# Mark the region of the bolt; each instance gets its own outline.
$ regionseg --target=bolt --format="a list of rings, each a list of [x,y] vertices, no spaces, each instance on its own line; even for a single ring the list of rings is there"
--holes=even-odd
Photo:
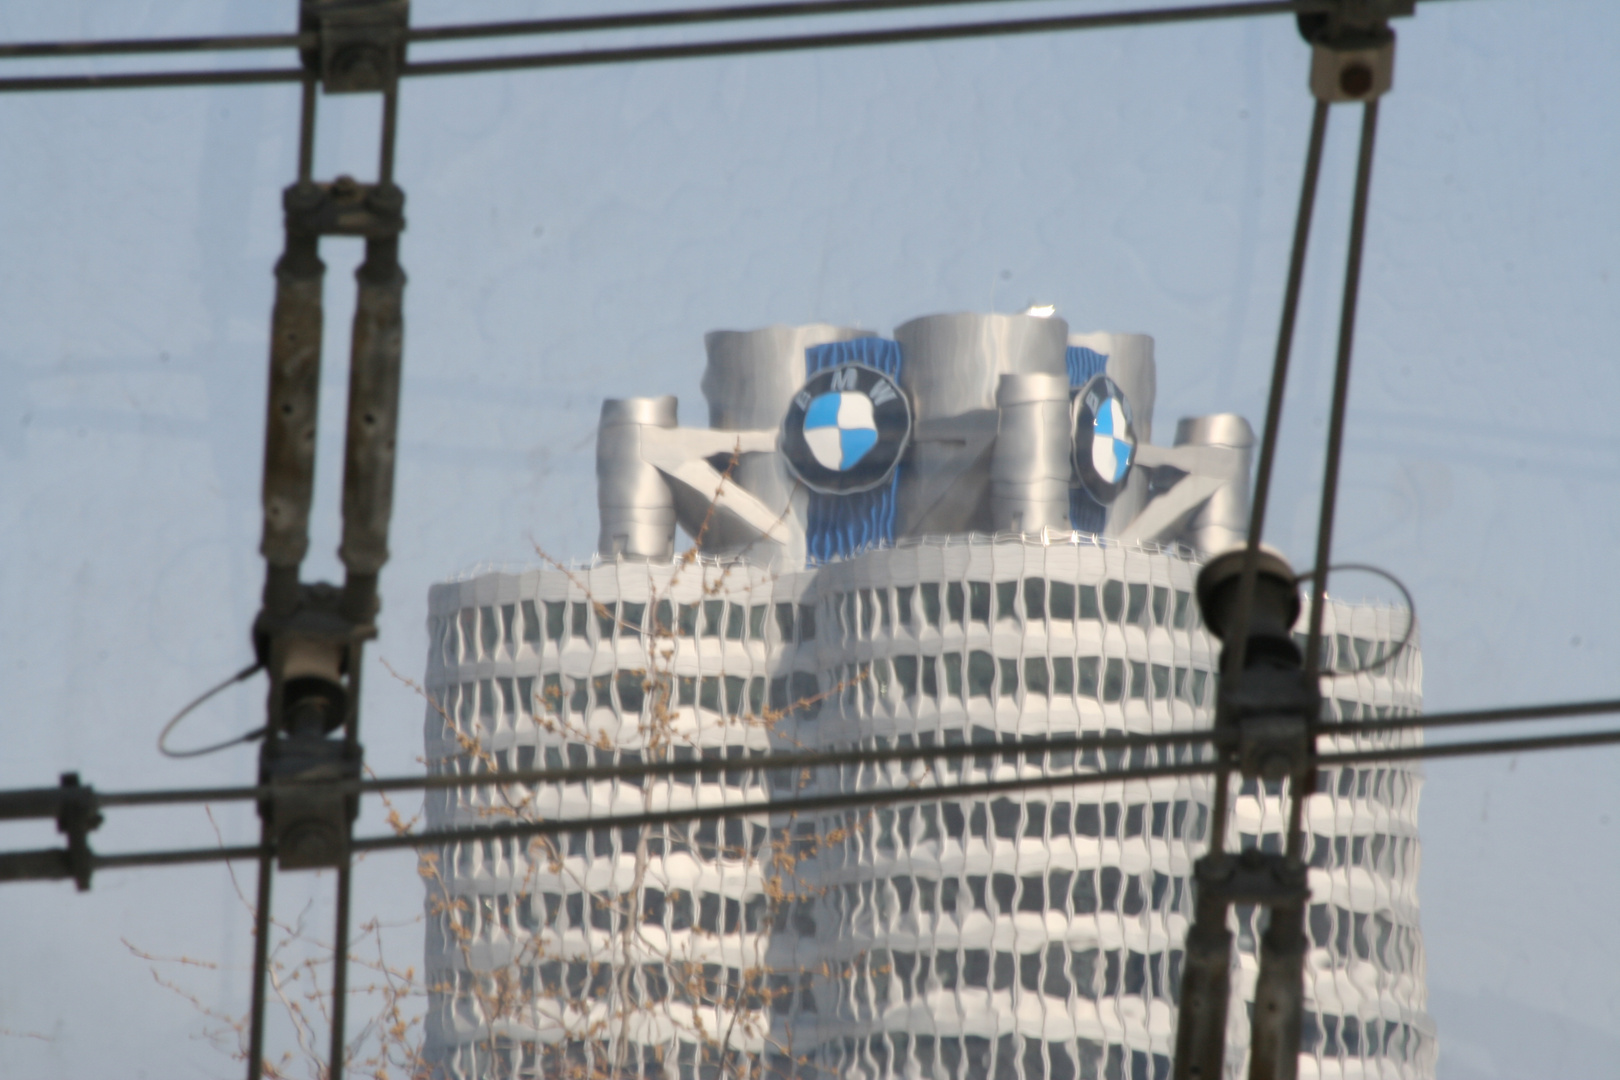
[[[1373,72],[1365,63],[1355,62],[1344,67],[1340,72],[1339,81],[1340,89],[1349,96],[1358,98],[1365,96],[1373,87]]]

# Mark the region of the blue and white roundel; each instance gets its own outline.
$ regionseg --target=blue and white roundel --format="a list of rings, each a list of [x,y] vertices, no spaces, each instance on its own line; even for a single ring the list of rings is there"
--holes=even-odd
[[[846,363],[814,373],[793,398],[782,423],[780,445],[784,459],[792,473],[810,489],[823,494],[841,495],[870,490],[890,479],[910,439],[911,413],[908,399],[893,378],[878,369],[857,363]]]
[[[1133,463],[1136,444],[1132,413],[1128,400],[1118,386],[1104,374],[1098,374],[1088,381],[1077,394],[1073,407],[1073,464],[1080,483],[1100,504],[1109,504],[1117,497],[1127,481]]]
[[[822,394],[814,398],[805,413],[803,429],[805,441],[817,461],[829,470],[844,471],[858,464],[877,443],[878,439],[871,400],[866,394],[858,392],[834,392]]]
[[[1110,398],[1094,418],[1091,457],[1094,468],[1100,477],[1116,485],[1123,482],[1130,469],[1135,444],[1129,434],[1130,421],[1120,400]]]

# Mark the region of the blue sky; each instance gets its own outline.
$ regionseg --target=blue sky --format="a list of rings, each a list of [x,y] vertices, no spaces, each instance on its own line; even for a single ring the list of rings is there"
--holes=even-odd
[[[1053,303],[1074,328],[1153,333],[1159,362],[1158,421],[1228,409],[1261,417],[1310,108],[1305,49],[1287,19],[805,55],[427,80],[404,87],[398,177],[406,192],[407,343],[399,490],[381,633],[367,674],[364,742],[379,773],[416,768],[422,706],[379,662],[415,677],[423,666],[427,586],[478,563],[589,555],[596,534],[592,433],[603,396],[674,393],[697,423],[705,330],[824,319],[885,332],[914,315]],[[279,191],[294,175],[296,90],[279,86],[0,98],[0,577],[0,650],[9,704],[0,786],[46,785],[70,768],[101,788],[242,782],[253,773],[252,750],[174,764],[151,748],[161,720],[202,687],[243,665],[260,582],[258,494],[271,268],[280,248]],[[1620,10],[1593,1],[1446,0],[1401,23],[1397,80],[1380,125],[1336,554],[1397,572],[1418,596],[1429,708],[1613,696],[1620,478],[1617,266],[1620,80],[1611,62]],[[1423,798],[1423,918],[1444,1080],[1608,1076],[1620,1044],[1620,931],[1608,914],[1620,889],[1614,750],[1431,765]],[[18,1076],[229,1076],[235,1069],[200,1037],[206,1026],[124,944],[223,964],[186,973],[191,989],[228,1011],[245,1001],[248,925],[226,874],[212,868],[103,874],[84,896],[58,884],[0,888],[0,1072]],[[1333,113],[1268,539],[1306,565],[1312,545],[1358,115]],[[82,0],[0,12],[0,40],[180,34],[290,27],[293,4]],[[335,576],[344,364],[358,245],[329,241],[327,368],[311,575]],[[377,107],[367,98],[322,101],[317,173],[372,173]],[[122,813],[95,837],[104,850],[213,839],[197,813]],[[365,862],[357,904],[391,919],[410,919],[422,894],[407,856]],[[561,4],[417,0],[418,24],[563,11]],[[262,683],[225,694],[196,724],[198,739],[257,726]],[[321,883],[285,878],[277,909],[324,923]],[[251,810],[217,814],[227,839],[254,835]],[[7,844],[49,843],[48,829],[7,828]],[[399,948],[415,959],[420,930],[403,928]]]

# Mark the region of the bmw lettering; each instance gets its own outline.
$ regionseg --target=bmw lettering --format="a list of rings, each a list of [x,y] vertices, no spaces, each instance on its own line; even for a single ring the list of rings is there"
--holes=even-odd
[[[911,411],[907,398],[893,379],[872,367],[851,362],[813,374],[795,395],[781,426],[781,447],[790,470],[811,490],[826,494],[847,494],[871,489],[889,480],[908,443],[911,430]]]
[[[1099,503],[1110,504],[1124,488],[1133,462],[1136,441],[1129,402],[1116,383],[1105,375],[1099,374],[1090,379],[1075,398],[1073,406],[1073,465],[1082,485]]]

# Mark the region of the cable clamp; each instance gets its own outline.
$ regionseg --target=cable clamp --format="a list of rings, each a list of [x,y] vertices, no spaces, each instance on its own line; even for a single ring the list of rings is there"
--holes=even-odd
[[[409,9],[408,0],[303,0],[301,7],[301,32],[315,35],[318,44],[301,53],[305,69],[318,75],[325,93],[355,93],[382,92],[394,89],[404,65]]]
[[[1237,855],[1225,852],[1206,855],[1195,862],[1194,873],[1199,903],[1211,898],[1224,905],[1235,904],[1259,905],[1274,908],[1302,904],[1309,896],[1306,865],[1296,857],[1250,849]]]
[[[283,200],[286,227],[289,232],[317,236],[347,236],[380,239],[396,236],[406,227],[403,213],[404,193],[396,184],[364,184],[348,176],[341,176],[329,183],[304,182],[285,188]]]
[[[1414,0],[1341,0],[1336,10],[1298,15],[1300,33],[1313,48],[1309,84],[1314,98],[1329,103],[1371,102],[1392,90],[1396,35],[1387,22],[1393,17],[1413,15],[1415,8]]]

